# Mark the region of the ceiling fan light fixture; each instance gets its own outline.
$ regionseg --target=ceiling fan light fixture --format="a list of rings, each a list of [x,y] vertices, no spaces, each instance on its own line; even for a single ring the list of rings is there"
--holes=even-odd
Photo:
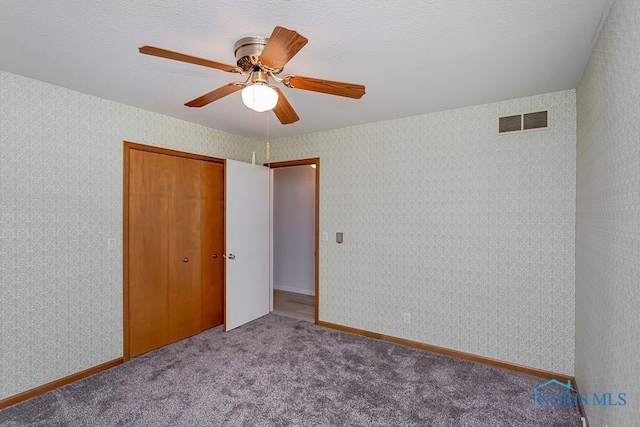
[[[241,94],[243,102],[247,107],[257,112],[262,112],[272,110],[277,105],[278,99],[278,94],[275,89],[263,83],[254,83],[243,88]]]

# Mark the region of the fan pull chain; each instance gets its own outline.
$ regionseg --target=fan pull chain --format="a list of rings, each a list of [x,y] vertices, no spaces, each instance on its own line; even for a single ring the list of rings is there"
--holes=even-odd
[[[256,163],[256,158],[255,151],[253,151],[252,154],[252,169],[255,169]]]
[[[266,154],[266,159],[267,161],[270,160],[270,114],[267,114],[267,135]]]

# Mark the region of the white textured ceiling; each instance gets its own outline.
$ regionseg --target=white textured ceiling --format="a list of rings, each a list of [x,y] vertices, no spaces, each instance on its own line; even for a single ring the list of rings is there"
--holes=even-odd
[[[286,65],[285,73],[365,84],[367,93],[360,101],[282,87],[301,120],[285,127],[270,113],[270,136],[274,138],[330,129],[577,87],[610,0],[440,0],[384,1],[318,0],[314,1],[110,0],[1,0],[0,5],[0,69],[251,138],[266,139],[267,113],[255,113],[243,106],[239,92],[199,109],[184,107],[184,103],[229,82],[237,80],[238,75],[137,53],[137,47],[148,44],[234,65],[234,41],[249,35],[269,35],[276,24],[295,30],[308,38],[310,42]]]

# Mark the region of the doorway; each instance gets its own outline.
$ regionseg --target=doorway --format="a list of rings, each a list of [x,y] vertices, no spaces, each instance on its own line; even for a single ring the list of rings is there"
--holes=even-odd
[[[271,224],[272,231],[271,256],[272,311],[276,314],[316,323],[319,319],[319,171],[320,165],[319,158],[307,159],[275,163],[271,164]]]

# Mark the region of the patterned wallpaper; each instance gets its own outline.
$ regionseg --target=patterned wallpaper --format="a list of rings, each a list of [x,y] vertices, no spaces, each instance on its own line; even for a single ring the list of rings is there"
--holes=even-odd
[[[575,119],[575,91],[572,90],[339,129],[273,141],[272,155],[276,161],[320,156],[321,160],[320,228],[332,237],[320,246],[320,320],[419,341],[572,376],[574,365]],[[551,130],[497,136],[497,116],[549,108]],[[344,244],[338,245],[333,237],[338,230],[344,232]],[[411,314],[411,324],[403,324],[404,312]]]
[[[629,402],[625,407],[587,406],[587,413],[591,426],[637,426],[640,412],[640,282],[640,124],[640,49],[640,3],[636,0],[617,0],[613,5],[577,91],[577,212],[576,247],[576,376],[580,389],[589,392],[626,392]]]
[[[249,161],[256,142],[211,129],[0,71],[0,399],[122,356],[122,143],[126,140],[208,155]],[[107,252],[107,238],[117,238],[117,251]]]

